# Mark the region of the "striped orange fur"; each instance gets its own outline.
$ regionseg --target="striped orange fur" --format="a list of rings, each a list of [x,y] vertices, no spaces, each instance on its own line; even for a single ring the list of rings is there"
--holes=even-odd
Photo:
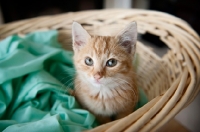
[[[85,29],[83,29],[81,25],[75,22],[74,22],[72,26],[73,45],[74,53],[74,62],[77,72],[75,80],[75,96],[78,101],[82,106],[84,108],[88,110],[96,116],[100,123],[105,123],[110,121],[110,117],[114,116],[118,119],[128,115],[132,112],[136,103],[138,99],[138,93],[135,79],[136,77],[132,63],[136,45],[137,33],[136,23],[134,22],[130,24],[116,36],[93,36],[89,35]]]

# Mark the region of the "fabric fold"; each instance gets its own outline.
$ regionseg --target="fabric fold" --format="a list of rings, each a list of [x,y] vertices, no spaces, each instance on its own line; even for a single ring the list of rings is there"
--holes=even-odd
[[[5,39],[0,42],[0,131],[9,132],[19,132],[23,131],[32,132],[41,132],[45,131],[50,132],[58,132],[81,131],[93,128],[98,125],[93,115],[86,110],[82,109],[73,96],[69,96],[68,90],[73,88],[74,84],[73,83],[75,72],[73,64],[73,52],[62,49],[61,44],[57,41],[58,35],[57,31],[53,30],[52,31],[38,32],[31,33],[22,38],[16,35],[11,36]],[[142,94],[143,102],[140,107],[146,103],[144,100],[146,98],[144,94]]]
[[[94,116],[87,111],[81,109],[73,96],[70,96],[67,90],[69,88],[73,88],[73,84],[74,69],[72,59],[73,53],[69,51],[65,51],[57,41],[57,31],[48,31],[46,32],[37,32],[29,34],[23,38],[15,35],[11,36],[0,42],[0,120],[0,131],[11,132],[9,131],[15,132],[24,131],[35,132],[46,131],[51,132],[82,130],[90,129],[97,125]]]

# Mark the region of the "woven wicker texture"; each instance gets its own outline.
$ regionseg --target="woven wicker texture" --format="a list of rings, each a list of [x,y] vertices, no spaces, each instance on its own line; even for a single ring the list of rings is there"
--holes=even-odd
[[[128,10],[117,9],[113,10],[99,10],[89,11],[70,13],[52,16],[40,17],[7,24],[0,26],[0,38],[2,39],[10,35],[15,34],[23,35],[34,31],[55,29],[59,31],[59,40],[65,48],[70,50],[72,49],[71,38],[71,25],[73,20],[82,24],[85,29],[89,31],[90,34],[95,35],[114,35],[119,30],[132,21],[137,21],[138,29],[139,34],[144,34],[147,32],[159,36],[160,38],[169,48],[168,52],[162,57],[157,56],[151,49],[145,46],[139,41],[137,43],[137,52],[140,58],[140,61],[137,73],[138,75],[138,85],[144,89],[150,101],[143,107],[134,112],[130,115],[122,119],[105,124],[95,128],[89,131],[106,131],[110,132],[125,131],[129,132],[142,131],[146,132],[149,131],[156,131],[160,128],[176,115],[179,111],[188,105],[195,97],[199,91],[200,87],[200,39],[198,34],[185,22],[178,18],[161,12],[141,10]]]

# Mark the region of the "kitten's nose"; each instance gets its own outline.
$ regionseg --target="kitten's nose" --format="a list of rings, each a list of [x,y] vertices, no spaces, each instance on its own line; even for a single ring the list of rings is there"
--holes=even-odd
[[[97,80],[101,79],[102,77],[103,76],[98,73],[94,75],[94,78]]]

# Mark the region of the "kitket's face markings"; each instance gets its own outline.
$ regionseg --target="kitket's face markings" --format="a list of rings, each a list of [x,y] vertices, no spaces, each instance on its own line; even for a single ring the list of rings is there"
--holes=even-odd
[[[129,113],[132,111],[136,101],[138,97],[137,94],[137,90],[135,80],[135,76],[132,65],[133,57],[135,52],[137,35],[136,23],[132,23],[127,26],[122,32],[115,36],[93,36],[89,35],[87,31],[78,23],[74,22],[72,26],[73,49],[74,51],[74,62],[77,72],[75,82],[76,99],[80,102],[83,107],[87,109],[94,114],[105,116],[109,116],[113,114],[122,113],[124,112]]]

